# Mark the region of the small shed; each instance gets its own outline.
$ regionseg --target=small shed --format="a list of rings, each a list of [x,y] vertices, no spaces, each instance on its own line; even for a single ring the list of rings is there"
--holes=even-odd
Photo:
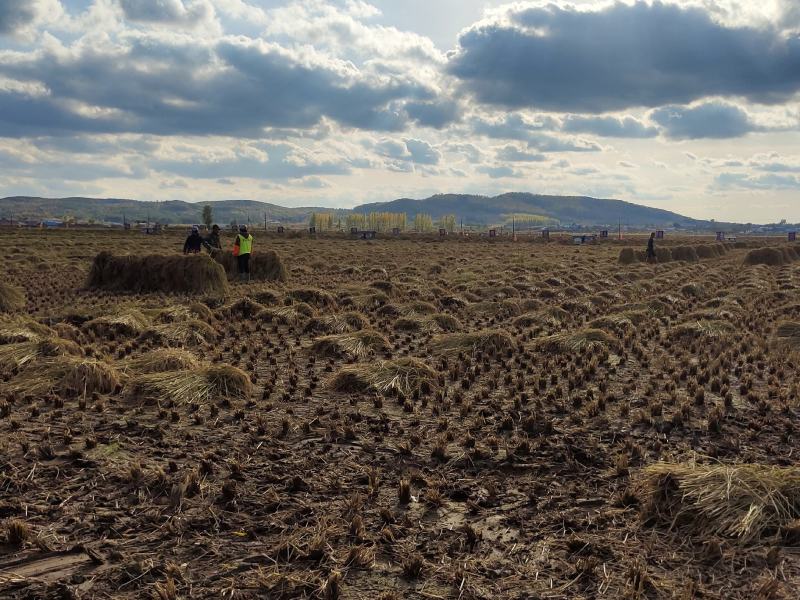
[[[600,233],[600,238],[605,239],[607,239],[609,236],[609,231],[607,230],[602,230]]]
[[[496,229],[490,229],[488,233],[490,238],[493,238],[497,236],[497,232]]]
[[[364,240],[368,240],[375,239],[378,233],[374,230],[366,230],[361,232],[361,239]]]
[[[439,236],[442,237],[447,236],[448,233],[446,229],[444,228],[440,228],[439,231]]]
[[[395,235],[399,235],[400,233],[400,228],[396,227],[392,229],[392,234]]]
[[[316,234],[316,227],[314,226],[310,226],[308,230],[309,230],[309,234]]]
[[[797,241],[797,232],[789,232],[788,235],[788,240],[789,242],[793,242]]]
[[[550,238],[550,233],[549,229],[545,229],[541,231],[542,235],[542,238],[546,240],[549,240]]]
[[[285,229],[284,226],[278,226],[277,229],[277,233],[279,234],[283,234],[285,233]]]
[[[658,240],[664,239],[665,235],[665,232],[662,230],[657,230],[656,233],[656,239],[660,239]]]
[[[725,233],[723,232],[716,232],[716,241],[725,241]]]

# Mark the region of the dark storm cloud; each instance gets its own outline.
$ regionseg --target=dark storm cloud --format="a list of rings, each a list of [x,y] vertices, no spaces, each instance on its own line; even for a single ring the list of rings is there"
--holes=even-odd
[[[339,63],[299,56],[279,46],[240,38],[222,40],[213,46],[185,43],[170,43],[145,37],[134,39],[128,47],[112,52],[88,48],[76,54],[60,54],[44,51],[0,64],[0,75],[23,81],[41,82],[51,93],[33,99],[22,92],[3,92],[0,96],[0,135],[35,135],[44,132],[130,132],[168,134],[260,136],[264,127],[309,128],[318,124],[323,116],[353,128],[382,131],[398,131],[408,123],[404,102],[428,102],[436,95],[430,89],[406,77],[376,79]],[[94,118],[74,111],[74,103],[114,110],[106,116]]]
[[[707,12],[696,8],[682,8],[671,4],[638,2],[632,5],[616,3],[598,11],[583,11],[555,6],[520,8],[510,14],[511,21],[478,25],[459,36],[459,48],[450,58],[448,69],[480,102],[514,108],[531,107],[562,112],[602,113],[640,106],[655,107],[670,103],[685,104],[706,96],[743,96],[755,102],[774,103],[784,101],[800,89],[800,38],[796,35],[785,37],[774,28],[727,27],[713,21]]]
[[[610,116],[598,117],[571,115],[564,119],[561,131],[572,133],[586,133],[606,137],[629,138],[651,138],[658,135],[658,129],[647,125],[632,117],[619,118]]]
[[[37,15],[36,5],[30,0],[2,0],[0,3],[0,35],[13,33],[19,29],[33,22]]]
[[[738,106],[722,102],[714,101],[692,107],[666,106],[653,111],[649,116],[652,120],[662,126],[665,136],[676,139],[689,139],[712,138],[720,139],[740,137],[754,131],[762,129],[752,122],[746,112]]]

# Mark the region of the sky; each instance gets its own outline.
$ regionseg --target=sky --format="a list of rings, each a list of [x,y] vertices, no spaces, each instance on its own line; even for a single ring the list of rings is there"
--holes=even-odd
[[[800,219],[800,3],[796,0],[543,0],[514,2],[471,0],[0,0],[0,195],[79,196],[196,201],[254,199],[290,206],[352,207],[362,203],[445,193],[499,194],[510,191],[617,198],[704,219],[759,223]]]

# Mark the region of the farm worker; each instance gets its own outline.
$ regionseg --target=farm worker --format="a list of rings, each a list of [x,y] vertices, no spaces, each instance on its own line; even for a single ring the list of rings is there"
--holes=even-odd
[[[656,256],[654,248],[655,238],[656,234],[653,232],[650,237],[648,241],[647,249],[646,254],[647,262],[652,263],[656,262]]]
[[[233,253],[237,258],[238,269],[240,281],[245,281],[249,280],[250,274],[250,265],[249,267],[250,255],[252,250],[253,236],[249,234],[246,225],[239,226],[239,233],[235,238]]]
[[[184,245],[183,252],[185,255],[190,253],[195,254],[200,253],[203,240],[199,233],[199,229],[197,226],[193,226],[190,234],[187,238]]]
[[[203,240],[203,244],[206,248],[212,255],[215,250],[221,250],[221,243],[219,234],[220,232],[220,227],[214,223],[211,233]]]

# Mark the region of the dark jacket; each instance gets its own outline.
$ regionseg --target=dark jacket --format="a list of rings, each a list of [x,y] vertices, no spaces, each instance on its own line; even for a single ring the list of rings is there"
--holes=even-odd
[[[184,254],[189,253],[199,253],[201,250],[203,240],[199,233],[200,232],[192,232],[187,238],[185,242],[183,250]]]
[[[211,232],[203,241],[203,245],[210,251],[214,249],[222,249],[220,238],[218,233]]]
[[[654,237],[653,239],[652,237],[648,239],[647,251],[648,255],[654,255]]]

